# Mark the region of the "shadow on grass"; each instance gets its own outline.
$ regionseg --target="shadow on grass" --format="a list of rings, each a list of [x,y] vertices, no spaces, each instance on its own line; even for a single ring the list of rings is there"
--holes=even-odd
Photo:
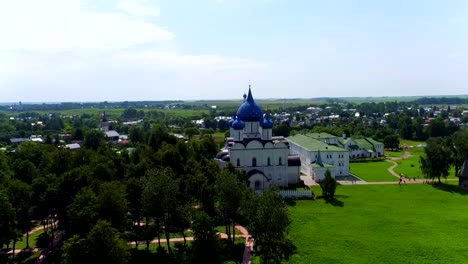
[[[344,202],[337,199],[337,197],[347,198],[349,196],[343,195],[337,195],[332,199],[329,200],[325,199],[323,196],[319,196],[315,199],[322,199],[328,204],[330,204],[336,207],[344,207]]]
[[[443,183],[433,183],[432,186],[433,187],[439,190],[440,190],[452,193],[456,193],[464,195],[468,195],[468,191],[466,190],[460,189],[458,185],[454,185]]]
[[[292,199],[285,199],[285,203],[289,206],[295,206],[296,205],[296,201]]]

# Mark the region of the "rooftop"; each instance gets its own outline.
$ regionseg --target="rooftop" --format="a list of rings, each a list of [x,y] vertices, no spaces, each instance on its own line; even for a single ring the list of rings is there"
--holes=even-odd
[[[322,133],[324,132],[320,133],[311,133],[307,134],[307,136],[313,138],[317,139],[330,138],[336,138],[336,136],[326,133]]]
[[[287,137],[289,138],[285,138],[290,142],[300,146],[305,149],[309,151],[323,151],[321,152],[334,151],[347,152],[347,150],[346,149],[331,145],[329,145],[321,141],[305,135],[298,134],[298,135]]]

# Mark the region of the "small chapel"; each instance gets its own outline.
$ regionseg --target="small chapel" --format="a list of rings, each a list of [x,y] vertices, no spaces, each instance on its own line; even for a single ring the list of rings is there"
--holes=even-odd
[[[273,185],[282,186],[299,183],[300,179],[300,169],[301,165],[299,156],[295,155],[290,155],[289,144],[285,137],[272,135],[273,122],[268,113],[264,113],[261,107],[255,102],[249,85],[248,95],[244,95],[244,101],[239,107],[236,115],[229,121],[230,133],[230,137],[225,139],[225,145],[217,155],[216,160],[221,168],[230,163],[235,167],[245,170],[249,177],[250,188],[257,190],[263,190],[268,188]]]

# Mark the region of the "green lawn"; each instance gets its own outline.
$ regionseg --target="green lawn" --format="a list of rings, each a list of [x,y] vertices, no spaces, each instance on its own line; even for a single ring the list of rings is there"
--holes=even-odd
[[[387,150],[383,153],[385,153],[385,156],[392,157],[400,157],[404,155],[404,151],[391,151]]]
[[[413,155],[420,155],[424,154],[424,148],[420,148],[416,146],[421,145],[426,145],[426,142],[420,141],[404,140],[400,140],[400,147],[404,148],[405,145],[410,146],[406,149],[403,149],[403,151],[407,151],[411,153]]]
[[[350,172],[355,175],[364,180],[369,182],[392,181],[396,181],[399,179],[388,172],[388,168],[392,166],[392,164],[388,162],[384,161],[380,161],[378,162],[366,162],[350,163]]]
[[[396,161],[399,165],[393,170],[398,174],[402,173],[407,177],[414,178],[412,177],[420,178],[424,178],[420,169],[420,157],[419,155],[415,155],[405,159]],[[455,179],[454,172],[454,167],[452,166],[449,172],[449,174],[448,178],[451,179]]]
[[[36,241],[39,236],[39,235],[43,233],[43,229],[40,229],[40,230],[29,235],[29,246],[30,248],[34,248],[36,245]],[[22,249],[26,248],[26,236],[23,236],[22,240],[17,242],[16,247],[16,249]]]
[[[226,233],[226,229],[225,226],[218,226],[214,228],[216,229],[215,230],[220,233]],[[235,230],[235,235],[240,235],[242,234],[236,227]]]
[[[338,186],[336,195],[339,202],[333,204],[327,204],[323,199],[304,201],[297,201],[295,206],[290,207],[290,213],[293,221],[290,231],[290,235],[297,248],[297,253],[287,262],[296,264],[305,263],[465,263],[468,258],[468,252],[466,246],[468,235],[468,228],[464,227],[468,220],[468,193],[461,194],[456,191],[450,192],[436,188],[431,185],[421,184],[399,186],[395,185],[366,185]],[[445,189],[458,188],[453,185],[445,185]],[[321,195],[320,188],[313,188],[317,194]]]

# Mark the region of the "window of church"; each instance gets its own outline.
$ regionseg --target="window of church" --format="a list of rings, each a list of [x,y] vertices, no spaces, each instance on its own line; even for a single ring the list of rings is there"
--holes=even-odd
[[[257,162],[256,158],[253,158],[252,161],[252,166],[255,167],[257,166]]]
[[[240,159],[237,159],[237,166],[240,166]]]
[[[258,180],[257,180],[254,182],[254,186],[255,190],[260,190],[261,188],[261,182]]]
[[[270,166],[271,164],[271,160],[269,156],[267,159],[267,165]]]
[[[278,161],[279,165],[282,165],[282,159],[283,158],[279,157],[279,163]]]

